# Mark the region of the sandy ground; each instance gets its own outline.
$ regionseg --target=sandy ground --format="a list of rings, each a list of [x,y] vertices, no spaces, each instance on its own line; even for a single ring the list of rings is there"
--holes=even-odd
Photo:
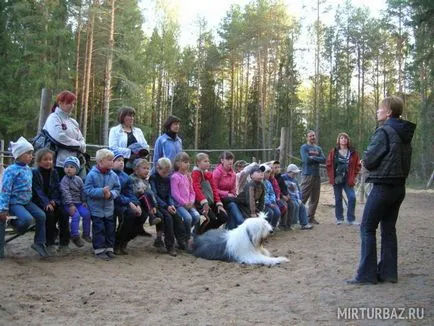
[[[152,246],[152,238],[138,237],[130,243],[130,255],[119,257],[109,262],[97,261],[92,255],[89,245],[84,248],[73,248],[72,253],[66,256],[41,259],[29,249],[32,235],[26,235],[8,244],[6,248],[7,259],[0,261],[0,325],[396,325],[434,325],[434,235],[434,191],[408,190],[398,221],[399,257],[399,283],[370,286],[345,285],[344,280],[353,276],[359,257],[359,235],[357,227],[347,225],[335,226],[331,187],[323,186],[317,218],[322,223],[311,231],[279,232],[268,241],[267,248],[275,255],[284,255],[290,257],[290,263],[275,267],[251,266],[198,259],[186,253],[174,257],[158,252]],[[338,320],[337,311],[347,307],[423,308],[423,320]],[[359,219],[364,205],[358,203],[357,214]]]

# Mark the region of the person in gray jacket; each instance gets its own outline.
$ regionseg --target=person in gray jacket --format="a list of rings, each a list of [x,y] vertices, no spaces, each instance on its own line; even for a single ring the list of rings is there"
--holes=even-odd
[[[119,195],[121,189],[118,176],[112,171],[114,154],[109,150],[105,149],[101,149],[96,152],[96,159],[97,165],[93,167],[87,176],[85,182],[85,193],[87,197],[87,202],[90,210],[92,223],[92,239],[93,247],[96,257],[105,260],[115,258],[114,250],[115,238],[114,201]]]
[[[60,183],[60,190],[62,194],[62,201],[66,212],[68,212],[71,217],[70,232],[71,236],[71,240],[77,247],[83,247],[84,243],[80,237],[79,229],[80,217],[82,218],[83,238],[86,242],[91,242],[90,231],[90,213],[85,200],[84,189],[84,184],[81,178],[77,174],[80,168],[80,163],[77,157],[72,156],[65,158],[64,165],[64,170],[65,174]]]

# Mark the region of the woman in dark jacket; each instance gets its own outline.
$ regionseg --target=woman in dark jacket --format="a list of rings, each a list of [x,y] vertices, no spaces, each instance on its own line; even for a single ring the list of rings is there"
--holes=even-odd
[[[359,173],[361,167],[359,154],[352,148],[350,137],[344,132],[338,134],[336,145],[329,153],[326,162],[327,172],[330,184],[333,185],[335,200],[335,213],[337,226],[338,225],[342,224],[344,219],[343,210],[343,203],[342,192],[345,191],[348,201],[347,219],[348,224],[359,225],[359,224],[355,219],[355,211],[356,197],[354,188],[356,181],[357,174]]]
[[[355,277],[346,283],[350,284],[375,284],[379,282],[387,282],[396,283],[398,279],[396,224],[401,203],[405,197],[405,182],[409,173],[412,153],[411,142],[416,125],[400,118],[403,110],[403,102],[399,97],[391,96],[382,101],[377,112],[377,120],[381,125],[377,128],[365,153],[364,165],[369,173],[366,181],[374,184],[364,210],[361,226],[361,256],[359,266]],[[380,260],[377,266],[376,229],[381,221],[381,251]]]

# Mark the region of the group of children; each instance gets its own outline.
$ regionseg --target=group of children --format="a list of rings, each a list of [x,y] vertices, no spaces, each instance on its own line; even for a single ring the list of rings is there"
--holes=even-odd
[[[230,152],[223,152],[215,169],[211,173],[209,156],[205,153],[196,154],[196,164],[190,173],[190,156],[184,152],[179,152],[173,163],[167,158],[160,158],[152,170],[149,162],[142,157],[133,161],[133,172],[130,176],[124,172],[124,158],[122,154],[105,149],[98,150],[96,154],[96,164],[89,172],[84,181],[77,175],[80,168],[80,162],[75,156],[65,159],[62,179],[54,166],[54,153],[48,149],[41,149],[35,153],[35,168],[28,167],[32,160],[33,146],[22,137],[10,146],[15,162],[4,171],[3,182],[0,199],[0,243],[4,241],[4,231],[7,218],[19,234],[26,232],[34,220],[36,229],[34,242],[30,247],[44,257],[53,255],[57,252],[70,252],[68,245],[70,240],[78,247],[84,246],[84,241],[91,242],[96,257],[105,260],[113,259],[118,255],[126,255],[128,242],[140,234],[147,234],[143,226],[149,217],[149,224],[156,227],[155,247],[165,247],[169,255],[176,257],[175,242],[179,250],[186,250],[193,236],[224,225],[229,229],[237,227],[247,218],[254,217],[261,211],[265,211],[269,222],[275,228],[290,229],[295,220],[299,220],[302,229],[312,229],[311,225],[307,223],[306,210],[301,202],[299,186],[295,176],[300,171],[293,163],[288,168],[288,173],[281,175],[279,161],[259,165],[255,163],[240,165],[237,174],[234,170],[234,155]],[[79,232],[80,218],[82,222],[82,237]],[[4,255],[3,246],[0,246],[0,258]]]

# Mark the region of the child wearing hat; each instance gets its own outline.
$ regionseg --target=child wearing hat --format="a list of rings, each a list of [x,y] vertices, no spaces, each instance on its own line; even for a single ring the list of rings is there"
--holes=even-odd
[[[3,236],[0,242],[4,242],[4,234],[5,222],[8,216],[17,216],[11,223],[20,235],[24,233],[29,229],[34,219],[36,224],[36,230],[33,244],[31,246],[40,256],[45,257],[50,256],[45,247],[46,239],[46,217],[44,211],[31,201],[32,195],[32,171],[28,165],[32,160],[33,147],[24,137],[20,137],[16,142],[11,142],[10,149],[15,160],[15,163],[9,166],[4,172],[2,186],[0,194],[0,227],[2,230]],[[4,257],[3,247],[4,246],[0,245],[0,257]]]
[[[71,217],[71,222],[70,226],[71,232],[71,241],[78,247],[83,247],[84,245],[82,238],[87,242],[92,242],[90,234],[90,213],[86,203],[84,191],[84,184],[81,178],[77,174],[80,169],[80,163],[77,157],[73,156],[68,156],[64,162],[64,170],[65,174],[60,183],[60,190],[62,194],[64,209],[68,212]],[[79,230],[80,216],[82,220],[83,235],[81,239]]]
[[[47,148],[40,148],[35,155],[35,166],[32,170],[33,177],[32,184],[32,193],[33,191],[32,201],[45,212],[46,218],[46,244],[48,252],[52,255],[56,253],[55,243],[59,235],[59,245],[58,249],[59,253],[69,253],[70,250],[68,246],[70,238],[69,223],[69,217],[62,204],[61,195],[59,188],[60,181],[58,173],[54,166],[54,152]]]
[[[250,179],[245,186],[242,191],[238,194],[237,198],[237,202],[240,209],[246,217],[257,217],[257,215],[260,211],[264,211],[265,205],[265,189],[263,181],[264,177],[265,166],[255,165],[250,170]]]
[[[289,196],[291,201],[290,202],[292,209],[292,219],[293,223],[297,223],[299,221],[302,230],[309,230],[314,227],[308,223],[307,214],[305,206],[302,201],[301,192],[299,184],[296,178],[297,174],[301,171],[295,164],[289,164],[287,168],[287,173],[284,175],[282,177],[288,189]]]

